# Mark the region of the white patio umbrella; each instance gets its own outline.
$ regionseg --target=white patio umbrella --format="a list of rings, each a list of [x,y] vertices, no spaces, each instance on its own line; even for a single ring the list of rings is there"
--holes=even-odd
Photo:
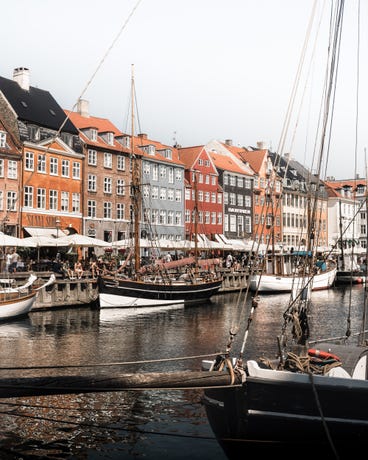
[[[59,247],[60,245],[57,238],[46,236],[42,235],[44,236],[37,236],[27,237],[22,239],[22,246],[25,247]]]
[[[27,247],[27,246],[24,242],[24,239],[19,238],[4,234],[3,232],[0,232],[0,246],[9,247]],[[28,246],[29,247],[35,247],[32,242],[32,246]]]
[[[88,236],[75,233],[75,234],[70,235],[62,237],[56,239],[58,247],[68,246],[91,247],[112,247],[112,243],[110,243],[100,239],[94,238]]]

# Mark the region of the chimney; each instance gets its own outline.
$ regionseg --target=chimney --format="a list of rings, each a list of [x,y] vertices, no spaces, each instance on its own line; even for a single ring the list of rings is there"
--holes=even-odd
[[[30,72],[28,68],[23,67],[19,67],[14,69],[13,74],[13,80],[18,83],[19,86],[24,90],[29,91],[30,85]]]
[[[257,144],[257,148],[260,149],[268,149],[267,142],[263,141],[258,141]]]
[[[79,99],[77,105],[77,111],[81,116],[86,117],[88,118],[89,116],[89,101],[88,101],[84,99]]]
[[[232,139],[226,139],[225,141],[225,145],[230,146],[234,145],[233,144],[233,143]]]
[[[147,134],[145,133],[140,133],[139,132],[138,137],[142,139],[147,139]]]

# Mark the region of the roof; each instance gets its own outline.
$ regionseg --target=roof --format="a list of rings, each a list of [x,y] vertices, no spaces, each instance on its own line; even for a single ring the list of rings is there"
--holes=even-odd
[[[3,94],[16,113],[19,120],[45,127],[53,130],[58,131],[66,119],[64,111],[49,92],[32,86],[29,87],[29,90],[22,89],[16,81],[0,77],[0,89]],[[78,131],[69,119],[63,127],[62,131],[77,135]]]

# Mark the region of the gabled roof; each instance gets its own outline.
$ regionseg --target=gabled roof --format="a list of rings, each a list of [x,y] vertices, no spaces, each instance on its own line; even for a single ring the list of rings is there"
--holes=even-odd
[[[265,164],[268,154],[268,149],[252,150],[252,151],[237,147],[229,146],[228,148],[243,161],[247,162],[254,171],[258,174],[262,173],[261,169]]]
[[[149,154],[141,150],[143,157],[152,160],[156,160],[160,162],[164,162],[177,165],[184,166],[184,162],[182,160],[176,147],[166,145],[161,143],[161,142],[150,139],[137,135],[139,136],[134,136],[134,145],[141,149],[145,146],[152,145],[156,148],[154,154]],[[170,149],[172,153],[172,159],[168,158],[164,156],[164,152],[159,152],[159,150],[165,151],[163,150]]]
[[[185,148],[181,147],[179,149],[179,156],[180,160],[185,164],[186,169],[191,169],[196,161],[196,160],[204,148],[203,144],[202,146],[184,147]]]
[[[235,154],[231,150],[228,146],[215,140],[213,140],[208,143],[205,146],[206,151],[210,154],[212,160],[217,168],[222,170],[240,174],[250,175],[253,176],[254,174],[254,170]]]
[[[49,92],[32,86],[29,87],[29,90],[22,89],[16,81],[0,77],[0,90],[17,115],[19,120],[48,128],[53,130],[58,131],[64,122],[66,117],[64,112],[57,102]],[[62,131],[77,135],[78,131],[69,119],[63,127]]]
[[[108,119],[90,116],[86,117],[77,112],[65,110],[65,113],[73,123],[79,130],[90,128],[96,129],[98,133],[112,132],[115,136],[119,136],[124,134],[110,121]],[[80,137],[83,142],[91,146],[99,147],[104,149],[108,148],[112,150],[116,150],[123,151],[123,146],[114,139],[114,145],[107,144],[102,137],[98,136],[97,137],[96,141],[91,140],[87,135],[80,131]]]

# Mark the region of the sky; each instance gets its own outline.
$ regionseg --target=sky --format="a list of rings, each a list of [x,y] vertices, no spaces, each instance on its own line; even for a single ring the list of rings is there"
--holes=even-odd
[[[90,115],[109,119],[123,132],[130,132],[129,112],[132,68],[134,63],[134,77],[137,100],[137,132],[146,133],[149,138],[170,145],[177,143],[183,146],[203,145],[214,139],[222,141],[230,138],[235,146],[255,146],[262,140],[273,151],[279,151],[287,113],[313,6],[314,0],[106,0],[62,0],[11,0],[2,11],[2,24],[0,31],[2,46],[0,65],[0,76],[12,78],[14,68],[27,67],[30,71],[31,85],[50,92],[63,109],[72,109],[80,97],[89,101]],[[368,80],[366,64],[359,64],[359,81],[355,75],[357,68],[357,38],[359,29],[359,49],[362,56],[368,43],[367,33],[356,25],[359,0],[350,0],[346,2],[339,73],[343,82],[337,86],[333,128],[326,172],[337,179],[365,176],[365,149],[368,145],[368,116],[366,87]],[[303,98],[305,107],[294,109],[300,115],[290,127],[291,139],[284,148],[294,158],[312,169],[315,124],[317,117],[316,89],[324,74],[324,64],[315,56],[310,82],[302,85],[312,94]],[[367,4],[361,1],[361,17],[368,17]],[[322,11],[322,2],[317,2],[316,11]],[[322,20],[321,30],[326,31],[326,20]],[[359,98],[355,96],[359,82]]]

